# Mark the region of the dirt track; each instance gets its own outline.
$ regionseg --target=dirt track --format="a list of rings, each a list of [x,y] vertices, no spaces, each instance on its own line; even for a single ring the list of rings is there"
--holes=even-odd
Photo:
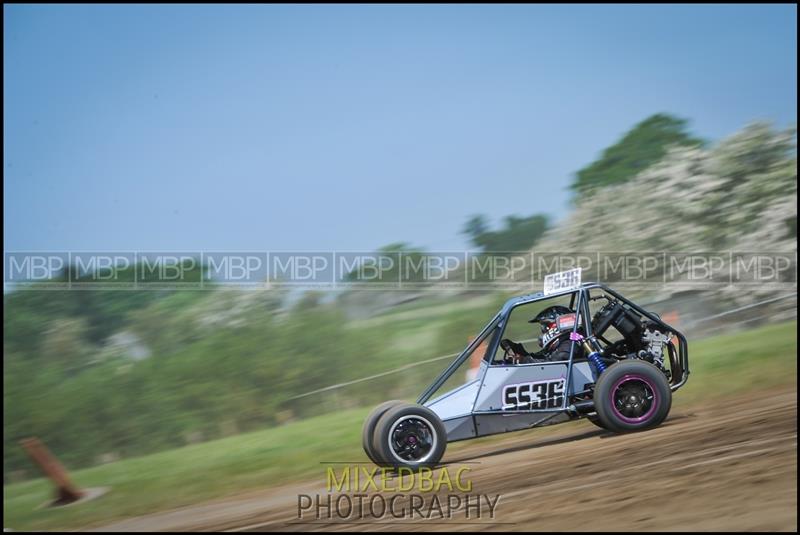
[[[474,493],[501,495],[494,519],[467,520],[461,512],[446,524],[432,520],[365,519],[358,523],[334,524],[297,523],[297,494],[325,494],[323,468],[317,481],[120,522],[106,527],[112,530],[231,530],[236,531],[369,529],[374,530],[523,530],[527,531],[654,530],[797,530],[797,389],[786,389],[779,392],[754,394],[692,410],[675,407],[667,422],[653,431],[626,435],[614,435],[598,429],[589,422],[564,426],[563,430],[543,436],[534,430],[515,433],[498,443],[468,445],[444,456],[451,466],[469,463]]]

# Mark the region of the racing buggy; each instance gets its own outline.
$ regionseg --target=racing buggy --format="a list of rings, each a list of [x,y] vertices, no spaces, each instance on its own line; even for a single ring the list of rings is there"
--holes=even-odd
[[[663,423],[671,408],[672,393],[686,383],[689,374],[686,338],[673,327],[601,283],[581,283],[579,269],[546,276],[543,291],[509,299],[485,327],[420,396],[415,404],[396,400],[383,403],[372,411],[363,425],[362,445],[369,458],[380,466],[413,468],[436,465],[442,459],[447,443],[585,418],[605,430],[619,433],[649,429]],[[537,341],[540,349],[530,353],[523,344]],[[541,331],[537,338],[530,338],[532,324],[538,324]]]

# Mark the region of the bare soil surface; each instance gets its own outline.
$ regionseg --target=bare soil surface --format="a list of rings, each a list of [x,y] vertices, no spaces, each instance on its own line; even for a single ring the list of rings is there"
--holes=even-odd
[[[465,443],[444,456],[451,470],[468,465],[473,494],[501,495],[492,519],[484,508],[482,519],[467,518],[462,509],[450,519],[432,518],[395,519],[390,516],[340,519],[316,518],[311,512],[298,519],[298,494],[327,496],[324,464],[317,480],[117,522],[101,529],[115,531],[210,530],[251,531],[311,531],[352,530],[423,531],[452,530],[475,531],[637,531],[648,530],[709,531],[797,531],[797,388],[755,393],[687,409],[676,406],[664,425],[646,432],[618,435],[601,430],[589,422],[563,425],[563,430],[537,434],[537,430],[516,432],[491,443]],[[451,493],[447,489],[439,493],[444,504]],[[393,493],[383,493],[388,501]]]

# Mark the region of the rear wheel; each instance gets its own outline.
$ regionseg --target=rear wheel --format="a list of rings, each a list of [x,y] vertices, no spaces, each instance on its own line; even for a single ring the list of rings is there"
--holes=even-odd
[[[599,423],[608,430],[617,432],[634,431],[655,427],[662,423],[670,411],[672,395],[668,382],[664,374],[652,364],[637,360],[625,360],[611,366],[598,378],[594,391],[594,404]]]
[[[381,416],[392,407],[406,403],[401,400],[392,400],[383,403],[374,408],[365,420],[362,431],[362,446],[369,459],[376,464],[382,464],[379,458],[375,453],[372,446],[372,440],[376,425]]]
[[[377,422],[373,437],[373,450],[381,464],[394,467],[406,467],[414,469],[419,467],[436,465],[441,459],[445,451],[447,439],[444,425],[436,414],[424,406],[413,404],[404,404],[388,409]]]

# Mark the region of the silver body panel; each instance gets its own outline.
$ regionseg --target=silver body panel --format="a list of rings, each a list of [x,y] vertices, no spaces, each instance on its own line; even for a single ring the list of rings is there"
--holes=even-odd
[[[529,428],[537,425],[559,423],[570,418],[563,409],[547,410],[510,411],[503,409],[503,393],[506,386],[549,381],[566,381],[567,373],[567,362],[535,364],[489,366],[486,362],[482,362],[475,379],[430,401],[425,404],[443,420],[449,441],[454,441]],[[581,390],[586,382],[593,382],[588,362],[581,362],[574,365],[572,379],[573,391]]]
[[[504,366],[490,366],[484,375],[483,383],[474,405],[473,412],[503,411],[503,389],[509,385],[561,379],[566,382],[567,368],[567,363],[548,363],[546,364],[528,364]]]

